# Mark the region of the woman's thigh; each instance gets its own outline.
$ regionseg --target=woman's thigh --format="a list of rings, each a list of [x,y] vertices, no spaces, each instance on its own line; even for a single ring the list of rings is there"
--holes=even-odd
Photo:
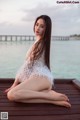
[[[41,76],[36,75],[32,75],[28,80],[26,80],[15,87],[12,89],[16,91],[16,90],[20,90],[22,89],[25,90],[23,89],[36,91],[48,90],[52,89],[52,86],[49,80],[48,79],[48,78]]]

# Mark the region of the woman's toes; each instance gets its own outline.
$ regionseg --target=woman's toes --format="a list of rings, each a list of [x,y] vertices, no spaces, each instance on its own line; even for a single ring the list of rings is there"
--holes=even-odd
[[[71,106],[72,105],[68,102],[66,101],[62,101],[60,102],[59,100],[59,104],[62,106],[64,106],[70,108]]]
[[[69,101],[69,98],[64,94],[61,95],[62,100]]]
[[[71,104],[67,102],[66,103],[65,101],[64,106],[70,108],[71,106]]]
[[[71,104],[69,102],[65,101],[53,101],[52,104],[53,104],[66,107],[69,108],[71,107]]]
[[[69,101],[68,97],[64,94],[56,92],[52,90],[50,91],[49,92],[50,97],[54,100],[56,100],[61,101],[59,100],[65,101]]]

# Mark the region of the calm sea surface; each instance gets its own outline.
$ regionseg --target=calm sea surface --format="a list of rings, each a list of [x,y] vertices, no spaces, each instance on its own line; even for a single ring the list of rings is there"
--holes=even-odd
[[[80,41],[52,41],[51,44],[51,69],[53,74],[55,78],[75,78],[80,80]],[[11,42],[11,41],[6,42],[2,41],[4,42],[0,42],[0,78],[14,78],[16,74],[17,71],[23,63],[24,62],[26,53],[29,48],[33,43],[35,41],[15,41]]]

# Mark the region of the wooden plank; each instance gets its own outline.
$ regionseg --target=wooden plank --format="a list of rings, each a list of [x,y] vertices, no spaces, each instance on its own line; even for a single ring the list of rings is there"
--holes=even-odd
[[[68,95],[68,96],[70,100],[70,104],[71,102],[72,107],[68,109],[68,108],[58,106],[50,104],[41,104],[43,103],[39,104],[38,103],[34,104],[32,103],[30,104],[26,103],[26,104],[24,103],[12,102],[8,100],[6,94],[2,92],[7,88],[10,87],[14,81],[14,79],[0,79],[0,112],[4,112],[7,111],[9,115],[9,120],[16,120],[14,119],[19,120],[17,119],[22,120],[26,119],[33,120],[45,120],[43,119],[50,120],[76,120],[80,119],[80,92],[78,88],[77,88],[73,82],[74,79],[55,79],[55,90],[57,91],[65,94]]]
[[[72,98],[69,97],[70,103],[74,105],[80,105],[80,97],[79,99],[74,97]],[[0,107],[2,103],[5,105],[4,103],[7,103],[5,104],[9,103],[11,107],[11,102],[10,104],[8,99],[3,100],[5,99],[1,99],[0,102]]]
[[[4,99],[4,102],[2,98],[0,102],[0,107],[3,106],[8,107],[6,106],[15,107],[17,106],[15,105],[19,106],[20,105],[21,106],[26,106],[22,104],[22,105],[21,104],[17,105],[19,104],[14,104],[14,102],[12,102],[10,103],[7,99],[6,97],[6,102]],[[70,101],[73,106],[74,105],[80,105],[80,98],[78,99],[76,98],[75,100],[75,96],[74,98],[71,99],[70,97]]]
[[[15,79],[13,78],[0,78],[0,83],[3,83],[4,80],[4,83],[8,83],[6,82],[10,83],[14,82]]]
[[[69,116],[65,115],[62,115],[58,116],[60,115],[54,116],[47,116],[49,115],[45,116],[12,116],[8,117],[11,118],[8,120],[80,120],[80,115],[74,114],[76,115],[72,114],[74,115],[67,115]]]
[[[63,79],[65,78],[57,78],[59,79],[55,78],[54,81],[56,83],[65,83],[63,84],[67,83],[71,83],[73,79],[74,80],[76,78],[70,79],[72,78],[68,79],[70,78]],[[0,84],[2,82],[3,84],[3,80],[6,84],[8,80],[9,84],[10,83],[14,82],[15,78],[0,78]]]
[[[27,115],[25,116],[32,115],[37,115],[35,116],[40,115],[65,115],[76,114],[80,114],[80,106],[76,105],[78,106],[75,105],[71,107],[73,108],[70,109],[62,107],[59,107],[55,105],[53,105],[53,109],[49,109],[48,105],[47,107],[45,107],[46,105],[44,107],[46,108],[41,107],[38,108],[37,106],[37,110],[35,106],[33,106],[33,108],[29,106],[30,107],[25,106],[27,107],[14,107],[16,108],[11,107],[7,108],[9,107],[4,108],[6,107],[1,107],[0,110],[2,112],[6,111],[11,115]]]
[[[76,80],[72,80],[72,81],[76,87],[80,90],[80,81],[75,79]]]

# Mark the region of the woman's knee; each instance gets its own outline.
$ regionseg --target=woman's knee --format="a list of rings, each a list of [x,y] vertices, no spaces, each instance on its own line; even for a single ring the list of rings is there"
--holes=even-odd
[[[23,90],[19,90],[15,91],[11,90],[7,93],[7,97],[10,101],[14,101],[17,102],[24,98],[25,94],[26,95],[26,100],[29,99],[30,95],[31,96],[30,92],[31,94],[30,90],[25,90],[27,91]],[[24,96],[23,94],[24,92]],[[27,93],[25,93],[25,92],[26,92]]]
[[[17,98],[17,93],[16,95],[17,91],[10,90],[7,94],[7,98],[11,101],[15,101]]]

